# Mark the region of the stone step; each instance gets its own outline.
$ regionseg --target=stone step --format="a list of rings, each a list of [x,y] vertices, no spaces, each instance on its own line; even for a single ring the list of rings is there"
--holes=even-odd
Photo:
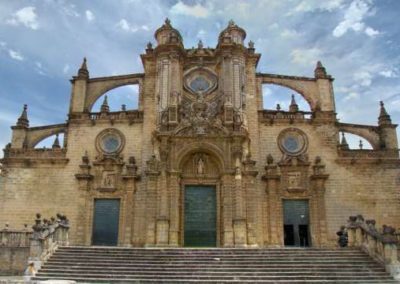
[[[97,269],[89,270],[83,270],[79,269],[75,270],[56,270],[42,269],[38,275],[55,275],[59,276],[76,274],[81,276],[86,275],[95,275],[100,276],[107,275],[107,277],[116,276],[122,273],[124,277],[129,276],[139,277],[148,275],[152,276],[157,275],[157,277],[171,277],[204,276],[208,277],[215,276],[227,276],[231,277],[234,273],[235,276],[255,276],[259,277],[280,276],[316,276],[320,277],[333,276],[337,277],[350,276],[354,277],[359,276],[365,277],[369,276],[378,277],[388,277],[387,273],[384,271],[321,271],[298,271],[294,270],[290,271],[252,271],[248,272],[242,271],[204,271],[200,270],[192,271],[170,271],[154,270],[142,271],[138,270],[134,271],[124,270],[101,270]]]
[[[316,268],[331,268],[335,269],[348,268],[360,269],[367,268],[383,268],[375,263],[371,262],[366,264],[357,264],[352,263],[342,264],[335,264],[327,263],[321,264],[317,263],[297,264],[299,263],[279,264],[245,264],[247,265],[239,264],[220,265],[210,264],[206,265],[190,264],[180,263],[182,264],[164,264],[161,266],[157,264],[150,265],[142,263],[134,264],[132,265],[124,263],[118,266],[112,265],[112,267],[116,267],[137,268],[143,269],[147,267],[153,269],[153,268],[174,269],[194,268],[213,269],[215,268],[228,269],[253,268],[258,269],[266,269],[270,268],[277,269],[281,268],[286,269],[306,269],[310,267]],[[69,263],[70,267],[99,267],[105,269],[111,266],[107,263],[96,263],[98,264],[84,262],[86,263]],[[56,263],[47,263],[42,267],[66,267],[68,263],[62,262]]]
[[[64,279],[73,280],[82,283],[204,283],[332,283],[396,283],[384,269],[364,253],[358,250],[350,249],[224,249],[217,248],[209,249],[186,249],[168,248],[164,249],[97,247],[63,247],[58,249],[37,274],[34,280]]]
[[[325,266],[327,267],[315,266],[311,267],[307,266],[277,267],[266,266],[264,267],[240,267],[242,266],[234,267],[210,267],[206,269],[202,266],[188,267],[181,266],[178,272],[194,272],[198,271],[203,272],[226,272],[224,271],[233,272],[257,272],[261,271],[266,272],[270,271],[275,272],[277,271],[282,272],[290,272],[299,270],[303,271],[316,272],[320,271],[325,272],[327,271],[336,273],[338,268],[341,268],[341,272],[349,273],[366,272],[385,272],[384,267],[369,266],[371,267],[363,266],[350,266],[346,267],[334,266]],[[147,266],[139,267],[131,266],[133,267],[121,266],[117,267],[101,266],[80,266],[82,265],[69,266],[61,265],[55,266],[45,264],[41,270],[41,272],[54,271],[68,271],[72,270],[77,271],[97,271],[101,268],[101,271],[136,272],[148,271],[156,273],[166,272],[176,273],[171,271],[172,266],[164,267],[145,267]]]
[[[317,262],[321,264],[339,264],[354,263],[354,260],[350,259],[336,259],[336,260],[320,258],[319,259],[301,260],[302,259],[289,261],[284,259],[266,260],[255,261],[251,260],[241,259],[243,260],[234,260],[224,259],[216,260],[212,259],[206,260],[188,260],[182,259],[160,260],[152,260],[130,259],[125,258],[123,259],[108,259],[100,258],[96,259],[86,258],[63,258],[55,257],[48,262],[51,263],[55,261],[67,263],[71,264],[76,263],[98,263],[117,264],[122,262],[132,264],[138,264],[143,263],[149,265],[153,264],[157,265],[164,264],[185,264],[189,265],[191,264],[195,265],[204,264],[216,265],[225,264],[250,264],[248,265],[257,264],[274,264],[272,263],[281,264],[295,263],[302,264],[314,264]],[[357,260],[357,263],[362,264],[374,263],[374,261],[370,259],[363,259],[361,260]]]
[[[104,275],[90,274],[82,275],[78,273],[75,274],[71,273],[62,275],[54,273],[38,273],[38,277],[46,277],[52,279],[55,277],[67,279],[71,279],[84,276],[85,279],[95,279],[99,278],[108,279],[138,279],[159,280],[157,279],[168,280],[178,279],[185,280],[193,279],[202,280],[212,280],[216,281],[223,280],[238,280],[242,281],[261,280],[330,280],[330,281],[334,280],[338,281],[345,280],[361,280],[365,279],[372,280],[374,279],[379,280],[393,280],[388,276],[378,275],[376,278],[368,275],[343,276],[327,275],[310,275],[306,276],[300,275],[275,275],[265,276],[251,275],[247,276],[233,275],[181,275],[177,276],[173,275],[120,275]]]
[[[399,283],[398,281],[392,280],[382,280],[374,279],[370,280],[366,279],[356,280],[358,279],[346,280],[342,280],[339,282],[336,280],[331,281],[323,280],[313,280],[309,279],[305,280],[291,280],[289,283],[288,280],[281,280],[277,279],[269,280],[253,280],[249,281],[237,280],[219,280],[215,281],[194,279],[175,279],[171,280],[159,279],[157,281],[146,279],[141,279],[137,278],[133,279],[125,278],[124,279],[118,278],[113,278],[111,283],[144,283],[151,284],[161,283],[165,284],[186,283],[218,284],[225,283],[239,283],[243,284],[262,283],[278,283],[303,284],[307,283],[330,284],[354,284],[358,283],[363,284],[371,283],[378,284],[386,284]],[[74,278],[67,278],[80,283],[110,283],[110,279],[98,278],[88,279],[80,277]],[[49,280],[45,277],[36,277],[32,280],[36,281],[40,281]],[[65,280],[65,278],[53,277],[52,280]]]

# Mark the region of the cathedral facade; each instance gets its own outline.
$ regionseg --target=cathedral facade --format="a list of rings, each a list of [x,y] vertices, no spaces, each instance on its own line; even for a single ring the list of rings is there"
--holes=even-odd
[[[337,121],[332,78],[318,61],[312,78],[262,73],[256,71],[260,56],[251,41],[245,47],[246,32],[232,21],[220,34],[216,48],[205,48],[200,41],[197,48],[185,49],[180,33],[167,21],[155,32],[156,46],[149,45],[141,57],[145,72],[118,76],[90,78],[86,60],[72,80],[72,91],[67,123],[30,128],[26,105],[12,132],[12,140],[3,151],[0,193],[0,224],[9,223],[13,229],[31,223],[35,213],[52,216],[59,212],[68,216],[70,223],[70,243],[77,245],[160,246],[247,247],[266,247],[299,246],[327,247],[336,245],[336,232],[350,215],[361,214],[382,224],[400,227],[400,166],[396,129],[382,103],[377,111],[378,125],[374,126],[345,123]],[[309,104],[311,111],[301,111],[293,98],[288,110],[263,108],[262,87],[265,83],[287,87],[299,93]],[[93,104],[108,91],[126,85],[139,85],[139,109],[110,112],[106,97],[99,112],[92,112]],[[373,148],[352,150],[341,133],[356,134],[366,139]],[[57,136],[51,149],[34,148],[44,138],[64,133],[64,142],[60,144]]]

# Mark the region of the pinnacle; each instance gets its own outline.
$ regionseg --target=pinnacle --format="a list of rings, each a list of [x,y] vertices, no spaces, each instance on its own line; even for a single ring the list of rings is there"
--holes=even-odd
[[[299,108],[295,100],[295,97],[292,93],[291,99],[291,103],[289,107],[289,111],[292,112],[296,112],[300,109]]]
[[[378,124],[381,125],[390,125],[391,123],[391,118],[389,114],[387,112],[384,105],[383,101],[380,101],[380,114],[378,118]]]
[[[56,136],[52,146],[52,149],[57,149],[61,148],[60,145],[59,138],[59,134],[56,134]]]
[[[24,127],[28,128],[29,126],[29,122],[27,112],[27,104],[24,104],[23,110],[20,117],[19,117],[17,122],[17,126]]]
[[[79,70],[78,71],[78,77],[81,78],[89,78],[89,72],[87,68],[87,60],[85,56],[83,59],[83,61]]]
[[[349,146],[346,139],[344,132],[342,132],[342,138],[340,144],[340,148],[343,150],[348,150],[349,148]]]
[[[101,106],[101,112],[109,112],[108,98],[107,95],[104,97],[104,100]]]

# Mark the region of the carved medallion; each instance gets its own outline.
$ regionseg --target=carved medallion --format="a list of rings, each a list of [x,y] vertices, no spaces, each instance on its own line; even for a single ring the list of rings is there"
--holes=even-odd
[[[123,148],[125,143],[125,139],[123,135],[119,130],[111,128],[103,130],[97,137],[96,140],[96,147],[99,152],[101,152],[106,155],[110,155],[117,154],[121,152]]]
[[[289,128],[284,130],[279,134],[278,139],[278,145],[281,151],[286,154],[290,156],[297,156],[302,154],[306,152],[308,146],[308,142],[307,137],[305,133],[299,129],[295,128]]]
[[[191,98],[193,100],[199,94],[206,96],[217,88],[217,76],[214,72],[207,68],[203,67],[198,67],[188,70],[184,76],[184,85],[185,89],[195,96]]]

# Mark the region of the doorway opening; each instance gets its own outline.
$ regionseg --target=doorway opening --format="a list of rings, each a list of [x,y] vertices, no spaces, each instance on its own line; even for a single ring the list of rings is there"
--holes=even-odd
[[[283,200],[284,218],[284,245],[287,246],[303,247],[307,247],[311,246],[311,242],[309,220],[309,204],[308,200]]]
[[[203,186],[191,185],[185,187],[184,198],[184,247],[217,247],[217,234],[216,227],[217,223],[216,196],[216,190],[214,186]]]
[[[93,232],[92,237],[92,245],[116,246],[118,243],[119,219],[120,203],[120,199],[95,199],[94,204]]]

